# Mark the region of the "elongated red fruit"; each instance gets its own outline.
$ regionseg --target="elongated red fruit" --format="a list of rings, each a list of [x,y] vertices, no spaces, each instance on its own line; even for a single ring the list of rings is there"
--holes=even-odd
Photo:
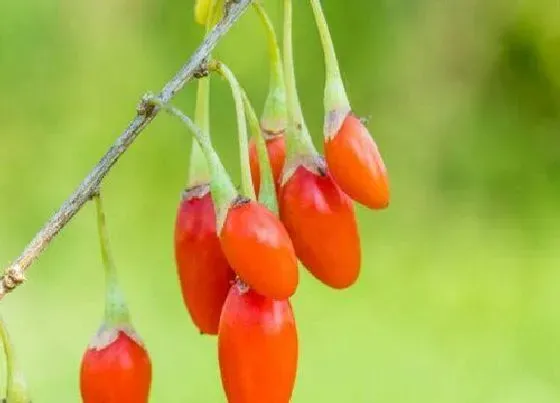
[[[267,150],[271,166],[276,189],[277,194],[278,193],[280,182],[280,178],[284,164],[286,155],[285,144],[285,140],[283,134],[277,134],[266,138],[266,142]],[[260,189],[260,169],[257,150],[255,142],[253,138],[251,138],[249,146],[251,174],[254,186],[255,192],[258,196]]]
[[[330,172],[343,191],[356,201],[368,207],[375,209],[382,209],[388,207],[390,198],[387,171],[377,146],[367,129],[359,119],[350,113],[346,116],[340,129],[333,137],[325,139],[325,156]]]
[[[216,229],[216,216],[208,184],[193,187],[185,192],[176,217],[174,241],[176,264],[184,303],[194,323],[203,334],[217,335],[221,310],[235,276],[222,251]]]
[[[340,188],[333,179],[328,170],[322,156],[307,160],[298,166],[282,187],[280,194],[280,212],[281,218],[292,240],[297,256],[308,270],[318,279],[327,285],[339,289],[346,288],[353,284],[359,276],[361,261],[361,250],[358,230],[352,201]]]
[[[298,344],[296,327],[292,309],[288,300],[274,300],[260,295],[240,285],[234,285],[230,292],[223,309],[218,339],[219,359],[222,383],[229,403],[286,403],[290,401],[296,378],[298,355]]]
[[[83,356],[80,373],[80,387],[83,403],[147,403],[151,384],[151,364],[148,354],[135,332],[129,328],[102,328],[93,340]]]
[[[257,292],[268,297],[278,299],[285,299],[293,295],[297,287],[298,281],[297,261],[293,246],[289,236],[283,225],[275,215],[262,205],[254,201],[239,198],[230,207],[220,234],[220,240],[223,251],[231,266],[241,279]]]

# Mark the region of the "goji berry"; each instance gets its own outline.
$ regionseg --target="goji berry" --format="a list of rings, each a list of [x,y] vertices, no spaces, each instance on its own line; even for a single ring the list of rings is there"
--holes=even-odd
[[[231,289],[223,309],[218,339],[219,360],[222,383],[229,403],[289,403],[297,374],[298,344],[296,325],[289,300],[276,300],[262,296],[241,285],[235,285]]]
[[[194,323],[203,334],[217,334],[221,309],[235,276],[222,251],[216,229],[216,216],[208,184],[196,186],[186,191],[178,209],[176,218],[174,240],[176,264],[184,303],[187,308]]]

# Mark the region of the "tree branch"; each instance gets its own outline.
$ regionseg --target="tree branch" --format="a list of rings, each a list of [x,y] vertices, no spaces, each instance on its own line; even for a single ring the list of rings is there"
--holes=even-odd
[[[0,300],[25,280],[25,272],[55,237],[98,190],[102,181],[117,161],[127,150],[143,130],[155,117],[159,113],[159,108],[154,106],[143,98],[137,109],[137,115],[79,186],[62,205],[59,209],[35,236],[22,253],[5,271],[0,280]],[[220,40],[238,20],[250,4],[252,0],[229,0],[226,4],[225,17],[210,31],[201,44],[182,68],[164,87],[158,96],[162,103],[168,103],[184,86],[187,82],[205,73],[205,63],[209,55]]]

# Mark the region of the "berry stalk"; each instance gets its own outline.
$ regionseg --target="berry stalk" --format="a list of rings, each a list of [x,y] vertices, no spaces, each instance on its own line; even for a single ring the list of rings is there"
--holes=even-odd
[[[210,187],[213,201],[216,208],[217,231],[219,234],[222,228],[229,208],[233,201],[237,198],[238,194],[227,172],[218,155],[212,145],[210,137],[204,134],[200,128],[187,116],[183,112],[169,104],[165,104],[158,98],[151,94],[148,94],[145,99],[148,102],[179,118],[190,130],[196,141],[200,147],[206,159],[211,175]]]
[[[197,91],[195,114],[195,122],[207,136],[210,132],[210,113],[209,109],[210,89],[210,81],[208,77],[199,79]],[[188,188],[210,182],[210,172],[203,153],[197,142],[193,140],[192,145],[190,158],[188,184]]]
[[[10,340],[5,322],[1,317],[0,319],[0,338],[2,341],[6,362],[6,370],[7,374],[6,385],[6,402],[13,403],[30,403],[31,401],[28,392],[26,383],[22,373],[17,363]]]
[[[227,81],[230,86],[235,105],[238,130],[238,138],[241,166],[241,181],[242,195],[252,200],[256,200],[256,197],[252,182],[250,167],[248,148],[249,148],[248,142],[247,125],[246,116],[241,87],[232,71],[223,63],[216,61],[212,61],[208,67],[210,71],[214,71],[221,75]]]
[[[263,131],[261,129],[257,115],[249,100],[245,91],[242,91],[243,99],[245,105],[245,109],[254,140],[256,145],[259,163],[260,175],[261,180],[258,201],[269,209],[269,210],[278,215],[278,202],[276,196],[274,179]]]
[[[97,214],[97,219],[98,233],[100,244],[102,261],[105,269],[106,292],[105,301],[105,324],[110,327],[116,327],[130,324],[130,316],[123,292],[118,282],[116,267],[109,248],[108,232],[107,231],[105,214],[101,197],[98,192],[93,198],[95,202]]]
[[[320,37],[324,55],[326,74],[324,99],[326,114],[341,110],[345,111],[343,118],[350,112],[350,103],[347,96],[341,74],[328,24],[321,5],[320,0],[310,0],[316,24]]]
[[[210,134],[210,77],[202,77],[198,82],[195,112],[195,122],[208,137]],[[191,188],[198,185],[209,183],[210,179],[210,172],[203,153],[197,142],[193,140],[191,150],[188,181],[187,187]],[[195,19],[200,23],[206,26],[206,33],[208,33],[215,24],[215,17],[218,13],[220,4],[223,6],[223,0],[199,0],[195,5]]]
[[[286,142],[287,142],[287,161],[286,165],[290,165],[291,161],[299,156],[312,156],[317,154],[307,127],[305,123],[297,91],[293,54],[292,35],[292,0],[284,0],[284,70],[286,87],[288,110],[288,126]],[[285,181],[287,176],[285,171],[283,181]]]
[[[252,4],[261,22],[267,37],[267,41],[270,65],[270,79],[269,90],[261,119],[261,125],[266,134],[272,135],[277,134],[281,134],[285,131],[287,122],[286,90],[285,88],[284,75],[278,40],[275,32],[274,27],[263,6],[257,2],[253,2]]]

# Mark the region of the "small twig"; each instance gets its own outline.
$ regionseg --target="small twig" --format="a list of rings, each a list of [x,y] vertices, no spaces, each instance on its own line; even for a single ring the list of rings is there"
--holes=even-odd
[[[35,236],[22,253],[5,271],[0,280],[0,300],[25,280],[25,271],[37,258],[59,232],[98,190],[102,181],[120,157],[158,113],[160,108],[148,102],[143,98],[137,109],[137,115],[79,186],[77,190],[67,199],[53,216]],[[194,78],[207,74],[206,61],[209,55],[220,40],[241,16],[250,4],[252,0],[230,0],[227,4],[225,16],[208,34],[197,50],[193,53],[188,61],[174,77],[167,83],[158,96],[159,100],[164,104],[168,102],[183,88],[186,83]]]

